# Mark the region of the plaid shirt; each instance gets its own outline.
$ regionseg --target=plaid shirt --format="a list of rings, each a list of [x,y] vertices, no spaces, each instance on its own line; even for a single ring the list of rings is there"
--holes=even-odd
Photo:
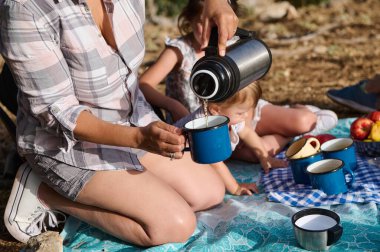
[[[106,42],[94,21],[85,0],[70,1],[66,0],[0,0],[0,52],[11,68],[20,91],[18,97],[19,110],[17,117],[17,137],[19,152],[23,155],[30,153],[45,155],[74,166],[94,170],[142,168],[132,148],[102,145],[75,139],[73,132],[79,114],[85,109],[103,120],[118,124],[127,125],[144,126],[153,121],[158,119],[138,88],[137,71],[142,61],[145,49],[143,31],[143,24],[145,20],[145,4],[143,0],[103,0],[112,25],[118,50],[113,50]]]

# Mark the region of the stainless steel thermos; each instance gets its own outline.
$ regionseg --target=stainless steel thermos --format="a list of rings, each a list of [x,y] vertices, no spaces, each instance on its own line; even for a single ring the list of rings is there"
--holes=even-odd
[[[202,99],[216,102],[225,100],[241,89],[264,76],[269,71],[272,62],[272,58],[270,50],[266,44],[255,36],[254,32],[249,31],[238,28],[236,34],[240,38],[237,42],[227,47],[226,55],[222,57],[218,55],[218,37],[217,28],[213,28],[208,46],[205,50],[205,56],[198,60],[193,67],[190,78],[190,85],[195,95]]]

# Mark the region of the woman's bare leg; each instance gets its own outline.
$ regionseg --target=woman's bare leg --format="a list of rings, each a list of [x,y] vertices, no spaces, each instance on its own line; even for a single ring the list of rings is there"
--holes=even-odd
[[[49,207],[65,212],[101,229],[120,239],[142,246],[151,246],[171,242],[184,242],[190,237],[194,230],[196,225],[194,210],[199,210],[213,206],[221,202],[224,195],[224,185],[210,166],[204,166],[193,163],[189,164],[189,158],[173,161],[166,158],[152,154],[146,154],[143,160],[155,160],[159,167],[163,167],[163,174],[169,178],[165,181],[148,170],[143,172],[131,171],[98,171],[80,193],[77,198],[77,203],[63,197],[45,185],[40,186],[39,195],[41,200],[47,203]],[[210,180],[203,185],[204,179],[197,177],[201,175]],[[174,186],[169,183],[175,180]],[[210,183],[214,188],[208,188]],[[192,209],[189,204],[194,205]],[[181,195],[182,191],[186,195]],[[177,181],[183,179],[184,181]]]
[[[277,134],[288,137],[292,137],[300,135],[306,133],[310,131],[315,127],[317,118],[315,114],[304,107],[289,108],[270,104],[264,106],[261,113],[261,118],[256,127],[257,134],[261,136],[266,135]]]
[[[221,202],[225,193],[225,188],[223,183],[216,171],[211,166],[194,163],[191,158],[189,152],[186,151],[182,159],[177,159],[170,161],[169,158],[163,158],[165,162],[162,162],[162,156],[156,155],[145,155],[141,160],[143,166],[167,183],[173,188],[184,198],[194,211],[197,211],[207,209]]]

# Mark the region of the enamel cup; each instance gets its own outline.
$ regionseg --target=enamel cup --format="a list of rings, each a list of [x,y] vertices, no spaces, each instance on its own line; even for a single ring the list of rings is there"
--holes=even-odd
[[[295,236],[297,241],[300,246],[307,250],[313,250],[315,251],[326,250],[340,239],[343,233],[343,229],[340,225],[340,217],[334,212],[326,209],[318,208],[311,208],[302,210],[293,215],[291,219]]]
[[[287,150],[285,154],[288,159],[294,159],[301,158],[309,156],[316,154],[319,150],[320,148],[320,144],[319,140],[313,137],[309,137],[311,138],[301,138],[291,144]]]
[[[293,177],[296,184],[303,184],[310,185],[310,180],[309,176],[306,171],[308,165],[323,159],[323,154],[320,152],[316,153],[316,154],[306,157],[294,159],[290,159],[289,162]]]
[[[349,169],[347,170],[343,169],[344,165],[344,161],[337,159],[324,159],[311,164],[307,168],[307,172],[309,175],[311,184],[313,188],[321,190],[327,195],[331,195],[348,192],[348,187],[351,187],[355,177],[353,172]],[[346,182],[345,173],[349,173],[352,179]]]
[[[357,166],[357,162],[355,152],[355,147],[353,139],[349,138],[338,138],[327,141],[321,145],[321,150],[323,154],[325,159],[339,159],[343,161],[345,165],[343,169],[349,169],[353,172],[355,170]]]
[[[230,157],[232,153],[231,145],[228,126],[229,118],[225,116],[208,116],[206,122],[206,117],[198,118],[188,122],[185,124],[184,129],[186,135],[189,143],[189,148],[185,148],[185,150],[190,150],[192,159],[197,163],[206,164],[210,164],[223,161]]]

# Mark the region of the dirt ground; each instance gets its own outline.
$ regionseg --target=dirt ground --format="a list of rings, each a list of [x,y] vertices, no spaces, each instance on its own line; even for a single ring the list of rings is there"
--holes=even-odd
[[[360,114],[338,105],[329,100],[325,94],[328,89],[345,87],[362,79],[371,77],[380,72],[380,0],[375,0],[338,0],[329,5],[319,6],[308,6],[297,9],[300,17],[291,21],[286,19],[275,22],[264,23],[257,20],[253,11],[248,11],[248,15],[240,20],[240,27],[258,32],[260,38],[268,44],[273,54],[273,64],[269,73],[260,81],[265,99],[276,104],[311,104],[320,107],[334,110],[340,118],[359,116]],[[158,55],[162,49],[165,36],[176,36],[175,25],[163,27],[147,24],[146,29],[147,52],[144,65],[148,66]],[[22,245],[14,240],[7,232],[0,217],[0,251],[18,251]],[[8,153],[12,143],[4,127],[0,124],[0,169],[4,164],[4,158]],[[2,216],[9,193],[9,188],[0,188],[0,216]]]

